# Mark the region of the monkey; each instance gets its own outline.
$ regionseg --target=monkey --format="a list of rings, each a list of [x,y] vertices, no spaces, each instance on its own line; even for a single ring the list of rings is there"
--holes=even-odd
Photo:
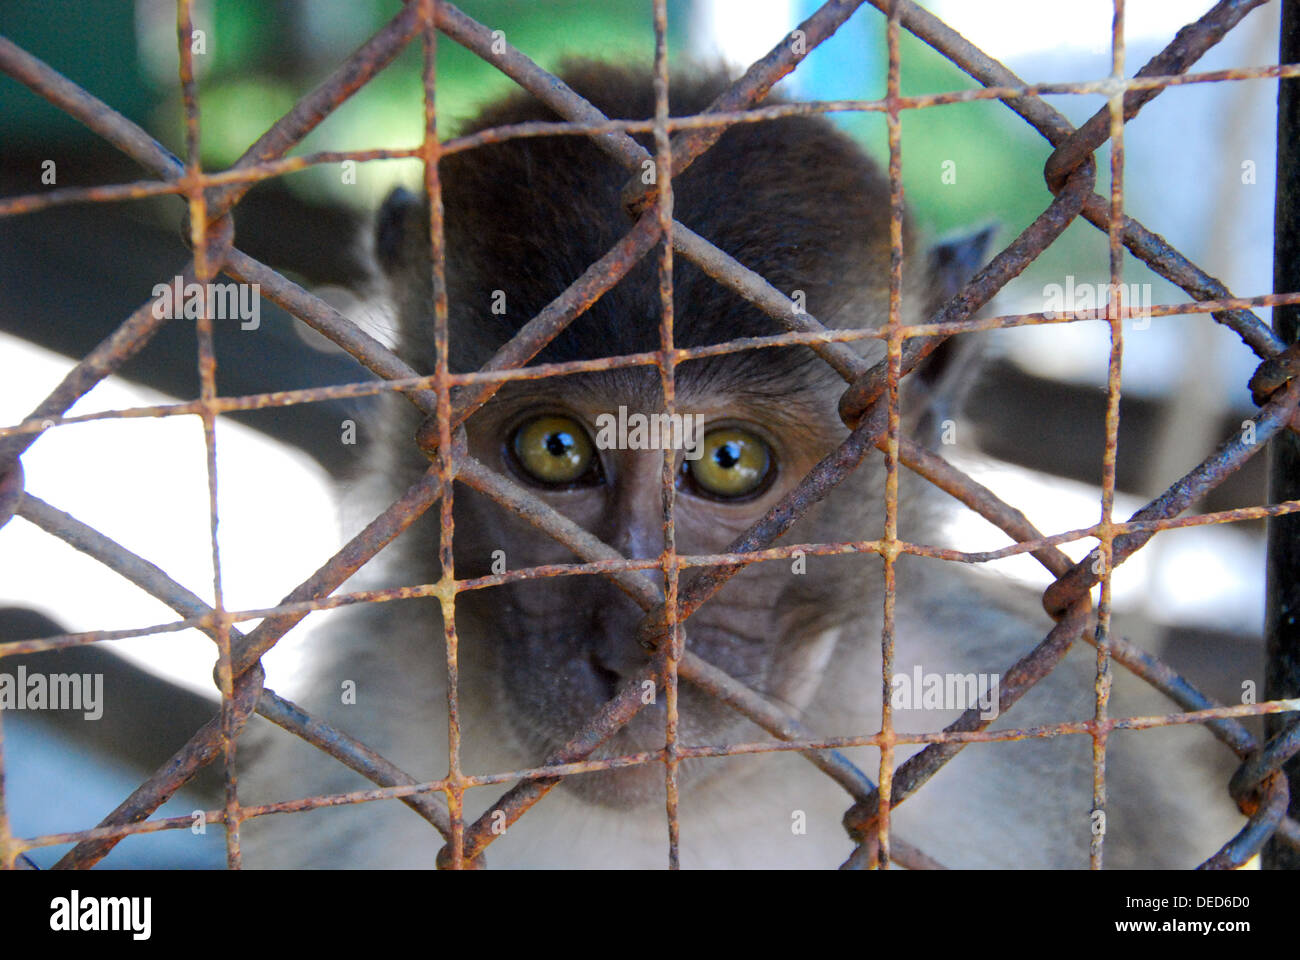
[[[821,116],[801,115],[733,125],[672,183],[674,217],[788,294],[806,297],[806,310],[831,329],[877,328],[889,318],[890,181],[857,143]],[[583,135],[511,139],[443,157],[439,167],[446,255],[450,370],[472,372],[623,236],[631,223],[621,200],[628,173]],[[643,610],[604,576],[536,577],[456,595],[462,771],[483,774],[533,767],[570,738],[653,656],[635,638]],[[865,735],[881,729],[883,562],[866,553],[753,562],[685,621],[686,649],[750,687],[821,737]],[[848,436],[836,406],[845,382],[806,346],[779,346],[684,359],[675,369],[675,409],[703,424],[675,475],[676,549],[682,555],[720,553]],[[663,414],[665,401],[658,370],[643,364],[508,382],[465,423],[468,452],[631,559],[657,559],[663,550],[662,450],[599,443],[600,427],[623,412]],[[925,786],[891,812],[891,831],[947,867],[1086,867],[1093,834],[1090,738],[1076,735],[968,745]],[[446,659],[438,601],[427,596],[336,611],[292,692],[305,705],[418,777],[435,781],[448,771]],[[855,849],[841,822],[853,799],[796,751],[685,759],[680,766],[680,851],[682,867],[838,867]],[[1209,733],[1189,727],[1113,734],[1108,754],[1107,866],[1190,867],[1214,852],[1242,822],[1223,791],[1203,781]],[[486,849],[489,866],[659,868],[667,863],[665,764],[657,761],[569,775]],[[1053,624],[1041,608],[952,563],[904,553],[896,559],[895,677],[998,675],[1041,641]],[[444,840],[411,811],[392,799],[245,822],[247,866],[432,867]],[[374,230],[374,257],[395,314],[397,352],[423,375],[436,368],[428,198],[397,188],[383,205]],[[660,350],[658,267],[649,254],[540,352],[534,364],[594,359]],[[459,580],[514,569],[578,561],[570,550],[460,482],[454,488],[454,569]],[[304,743],[253,718],[240,800],[251,803],[363,788],[369,783]],[[674,347],[689,348],[782,332],[777,322],[680,255],[673,260]],[[885,460],[874,454],[798,520],[785,543],[869,540],[884,534]],[[987,233],[925,248],[909,214],[903,223],[903,321],[922,322],[980,266]],[[1080,641],[994,728],[1088,719],[1093,713],[1095,652]],[[980,361],[967,349],[941,354],[901,382],[900,412],[912,436],[955,410]],[[581,60],[565,67],[560,79],[611,118],[645,119],[655,112],[649,71]],[[390,397],[382,419],[384,462],[375,471],[376,503],[406,490],[431,464],[414,440],[422,418],[402,397]],[[680,743],[713,746],[773,739],[734,710],[683,680],[679,689]],[[365,582],[378,587],[438,581],[438,509],[432,509],[385,550]],[[902,469],[897,530],[907,541],[941,544],[948,497]],[[591,756],[593,760],[661,750],[666,740],[664,690]],[[696,71],[671,78],[671,116],[699,113],[728,85],[723,72]],[[462,132],[559,116],[522,91],[486,107]],[[937,732],[961,713],[960,704],[923,704],[893,711],[896,730]],[[1167,712],[1160,698],[1117,670],[1111,714]],[[491,810],[509,784],[473,787],[464,796],[467,819]],[[873,746],[844,751],[874,782],[880,760]],[[880,339],[856,339],[852,347],[874,363],[886,354]],[[352,682],[356,701],[340,705],[339,688]],[[900,743],[894,763],[921,748]]]

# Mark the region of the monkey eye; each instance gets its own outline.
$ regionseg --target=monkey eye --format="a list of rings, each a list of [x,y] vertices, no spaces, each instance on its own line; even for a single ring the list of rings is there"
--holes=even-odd
[[[773,458],[766,442],[750,432],[735,427],[726,427],[708,432],[702,440],[702,455],[697,459],[683,461],[683,479],[698,493],[715,499],[728,500],[742,499],[760,492],[766,485],[773,472],[772,467]]]
[[[525,422],[515,430],[509,445],[517,463],[530,480],[549,486],[571,486],[599,482],[599,463],[594,453],[593,445],[584,427],[573,418],[557,415],[546,415]]]

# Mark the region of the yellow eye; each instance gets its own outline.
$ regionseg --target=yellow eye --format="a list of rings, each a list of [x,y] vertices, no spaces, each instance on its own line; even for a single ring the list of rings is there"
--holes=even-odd
[[[720,499],[738,499],[754,493],[761,488],[771,472],[772,458],[768,445],[759,437],[738,428],[722,428],[709,433],[704,437],[702,455],[699,459],[685,461],[684,469],[697,488],[705,494]]]
[[[592,444],[584,427],[575,420],[566,416],[550,415],[531,420],[517,428],[510,443],[519,464],[531,478],[542,484],[560,486],[573,484],[593,473],[596,465]]]

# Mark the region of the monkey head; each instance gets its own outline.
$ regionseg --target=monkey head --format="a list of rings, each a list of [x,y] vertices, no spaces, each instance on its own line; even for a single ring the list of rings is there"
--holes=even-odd
[[[829,328],[876,327],[888,319],[889,182],[856,144],[820,117],[794,116],[732,126],[672,184],[675,218],[793,297]],[[631,226],[620,197],[629,174],[583,135],[515,139],[447,156],[441,161],[452,372],[474,371],[620,239]],[[664,549],[662,449],[634,431],[665,411],[660,374],[643,363],[569,376],[510,381],[466,423],[470,454],[532,492],[629,558],[657,558]],[[685,360],[676,368],[675,407],[686,428],[701,426],[676,475],[676,550],[682,554],[717,554],[768,510],[848,434],[835,409],[845,383],[808,348],[783,346]],[[605,578],[586,575],[541,578],[459,594],[458,623],[473,622],[461,646],[464,683],[488,685],[500,725],[488,735],[513,738],[522,763],[535,764],[574,735],[650,657],[634,638],[643,611]],[[880,609],[878,558],[809,558],[803,570],[786,561],[751,564],[688,619],[688,649],[800,716],[812,712],[820,683],[846,644],[869,645],[869,633],[841,628]],[[426,374],[435,368],[428,204],[398,189],[381,210],[375,247],[399,319],[399,351]],[[536,362],[577,361],[657,351],[661,308],[655,256],[647,256],[542,351]],[[568,549],[469,489],[456,486],[455,565],[458,578],[488,574],[494,553],[515,568],[576,561]],[[681,349],[782,332],[778,323],[679,255],[673,267],[674,343]],[[786,538],[795,543],[873,538],[883,534],[883,464],[877,456],[806,514]],[[562,78],[610,118],[640,119],[654,115],[650,73],[580,64]],[[905,315],[912,323],[965,276],[980,251],[953,247],[941,257],[918,257],[912,227],[905,224]],[[680,704],[682,742],[715,744],[755,737],[756,728],[722,703],[683,683]],[[663,770],[654,763],[567,778],[565,784],[593,802],[624,806],[662,796]],[[600,757],[659,750],[665,742],[662,695],[597,752]],[[404,536],[404,570],[427,581],[438,578],[436,517]],[[487,109],[469,130],[558,117],[522,93]],[[724,77],[672,81],[671,115],[700,113],[726,86]],[[408,481],[428,464],[413,444],[414,421],[400,438],[410,452],[395,470]],[[683,766],[683,784],[700,781],[726,764],[710,758]],[[855,347],[874,360],[885,354],[880,340],[860,340]],[[904,396],[910,414],[928,401],[909,384]]]

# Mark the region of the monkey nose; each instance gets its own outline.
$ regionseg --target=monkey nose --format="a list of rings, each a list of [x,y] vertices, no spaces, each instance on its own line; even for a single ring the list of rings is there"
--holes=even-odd
[[[649,659],[639,647],[625,651],[621,649],[609,649],[603,645],[598,644],[587,656],[588,661],[597,673],[616,682],[622,681],[634,675],[648,663]]]

